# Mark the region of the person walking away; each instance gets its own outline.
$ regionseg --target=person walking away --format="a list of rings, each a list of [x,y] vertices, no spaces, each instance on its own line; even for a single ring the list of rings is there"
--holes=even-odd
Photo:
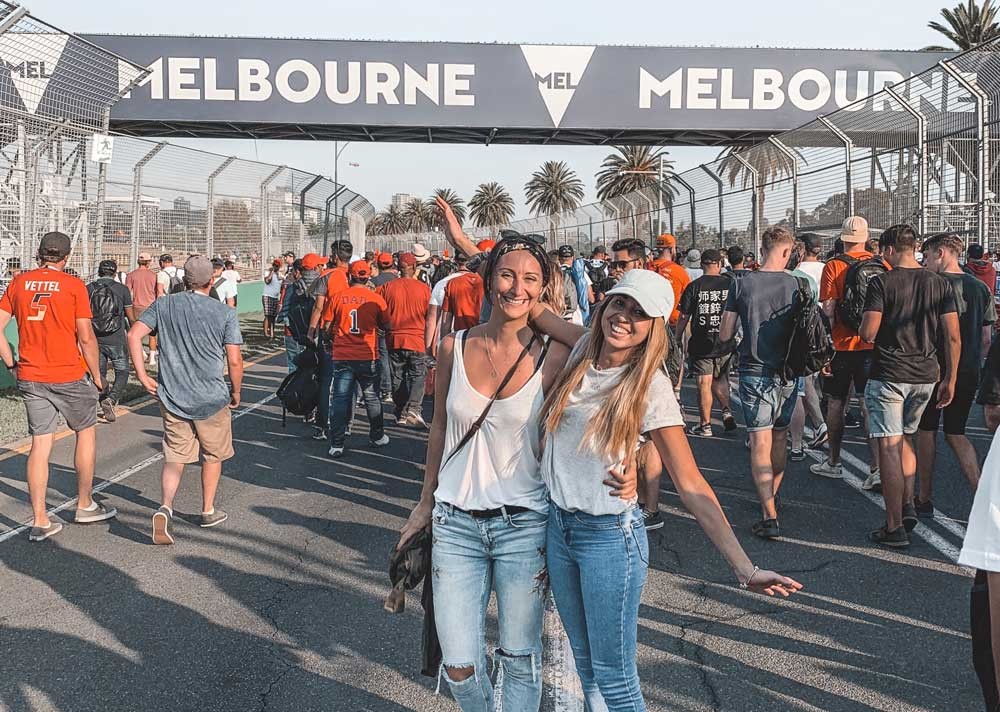
[[[564,296],[563,318],[568,321],[583,326],[589,313],[589,307],[593,300],[593,286],[585,269],[579,269],[580,276],[574,267],[575,253],[571,245],[563,245],[558,248],[557,257],[563,278]],[[580,296],[585,294],[585,302]]]
[[[276,258],[268,269],[264,272],[263,277],[264,286],[262,292],[262,305],[264,314],[263,329],[265,338],[274,339],[274,329],[282,287],[282,278],[280,272],[282,262]]]
[[[156,294],[157,298],[172,293],[177,293],[185,290],[183,279],[183,270],[175,266],[171,255],[165,253],[160,256],[158,260],[160,269],[156,274],[157,287],[156,288]]]
[[[434,267],[431,261],[431,255],[428,249],[420,243],[414,243],[411,250],[417,261],[416,278],[431,287],[433,280]]]
[[[879,237],[885,259],[893,269],[872,279],[866,297],[864,315],[859,333],[862,339],[874,345],[871,375],[865,390],[865,400],[870,416],[870,436],[877,439],[886,517],[884,525],[868,534],[869,542],[899,549],[909,545],[909,534],[918,522],[913,502],[916,461],[910,437],[916,432],[925,407],[944,409],[953,401],[961,347],[959,322],[953,289],[945,277],[920,267],[914,256],[917,238],[909,225],[893,225]],[[938,367],[938,344],[942,344],[944,370]],[[930,403],[937,382],[937,401]]]
[[[296,259],[283,280],[277,320],[284,322],[284,341],[288,373],[295,372],[297,356],[303,351],[308,340],[307,336],[309,319],[313,309],[313,300],[306,294],[309,274],[314,279],[317,273],[313,270],[306,269],[302,259]]]
[[[797,385],[795,381],[785,381],[780,374],[785,362],[797,315],[806,306],[797,279],[784,271],[796,239],[788,228],[777,226],[764,231],[761,244],[764,261],[759,270],[734,280],[725,304],[719,337],[724,342],[735,337],[738,321],[744,335],[739,347],[739,395],[750,442],[751,471],[760,503],[763,518],[752,526],[751,532],[761,538],[775,538],[781,535],[775,498],[779,491],[785,469],[787,432],[795,404]]]
[[[684,263],[684,268],[692,282],[700,277],[705,273],[702,267],[702,254],[699,250],[691,248],[685,256]]]
[[[655,444],[683,502],[730,564],[739,587],[785,597],[802,588],[798,581],[755,567],[739,544],[714,493],[698,469],[683,431],[683,417],[664,366],[667,346],[666,320],[673,309],[671,284],[652,271],[632,270],[612,289],[595,316],[590,332],[581,336],[559,378],[547,393],[540,417],[544,435],[541,473],[551,495],[545,548],[550,583],[574,656],[587,710],[643,712],[645,708],[636,662],[639,607],[649,561],[649,547],[632,480],[617,481],[613,473],[622,471],[643,438]],[[620,486],[618,498],[607,496],[610,483]],[[545,317],[540,314],[537,321],[544,331]]]
[[[975,243],[968,246],[965,270],[970,274],[983,282],[992,296],[996,292],[997,278],[997,272],[992,262],[986,258],[986,254],[983,246]]]
[[[469,270],[467,264],[460,266],[460,276],[448,282],[444,291],[444,300],[442,306],[443,313],[441,331],[443,335],[471,328],[479,324],[484,292],[482,276]]]
[[[866,249],[869,233],[868,222],[861,216],[851,216],[843,222],[840,237],[844,251],[828,261],[823,270],[820,283],[820,299],[823,311],[830,320],[835,356],[822,376],[822,389],[827,398],[825,417],[826,431],[820,430],[809,445],[814,449],[828,442],[829,450],[827,458],[810,466],[810,472],[818,476],[834,479],[842,479],[841,451],[851,387],[859,395],[864,394],[873,363],[873,347],[858,335],[867,292],[874,277],[885,273],[888,267],[880,256],[874,255]],[[872,436],[866,399],[862,398],[861,409],[871,454],[869,473],[862,487],[867,490],[878,490],[881,486],[878,443]]]
[[[805,459],[804,434],[807,409],[814,426],[814,432],[826,427],[815,385],[818,374],[798,378],[796,401],[789,429],[790,448],[788,457],[791,462],[800,462]],[[820,279],[823,266],[816,258],[819,248],[811,255],[813,261],[807,261],[810,256],[806,241],[802,239],[796,239],[787,269],[791,274],[808,282],[814,300],[818,300]]]
[[[439,344],[443,337],[442,330],[444,317],[442,311],[445,300],[447,286],[451,281],[469,273],[468,269],[461,269],[468,264],[469,258],[464,252],[457,251],[455,257],[456,271],[442,278],[433,286],[425,324],[425,352],[430,359],[436,359]]]
[[[237,291],[236,284],[223,275],[225,268],[225,262],[220,259],[216,258],[211,261],[213,272],[213,281],[210,286],[215,292],[219,301],[228,306],[235,308],[236,304]]]
[[[238,306],[238,289],[239,285],[242,281],[242,277],[237,269],[234,261],[231,259],[224,261],[224,269],[221,276],[224,277],[232,283],[234,290],[234,302],[233,307]]]
[[[49,517],[45,504],[49,475],[49,461],[55,434],[61,427],[58,419],[60,414],[76,436],[74,459],[78,496],[74,522],[82,524],[104,521],[117,515],[116,509],[92,499],[92,489],[96,458],[96,418],[99,394],[105,387],[100,369],[98,344],[92,328],[90,302],[84,282],[64,272],[71,249],[70,237],[62,233],[50,231],[41,238],[37,255],[40,267],[22,272],[16,276],[0,299],[0,359],[14,377],[26,410],[31,446],[27,461],[27,484],[34,518],[28,540],[35,542],[45,540],[61,531],[63,524]],[[15,357],[3,331],[12,318],[16,321],[19,344],[19,359]]]
[[[675,327],[679,316],[678,308],[681,296],[691,280],[686,270],[676,260],[676,239],[672,234],[666,233],[659,236],[656,240],[656,246],[659,251],[659,256],[651,262],[651,268],[669,281],[674,292],[674,310],[670,316],[669,324],[671,328]]]
[[[149,253],[143,252],[138,255],[137,267],[126,275],[125,286],[129,289],[136,319],[154,302],[158,295],[157,274],[150,269],[152,257]],[[155,366],[155,355],[157,348],[155,335],[150,335],[148,342],[150,355]],[[130,320],[130,325],[135,320]]]
[[[722,314],[732,282],[732,277],[721,274],[721,256],[718,250],[710,249],[699,254],[701,275],[691,282],[682,293],[676,332],[678,342],[690,323],[691,331],[687,349],[690,372],[696,379],[700,420],[688,429],[689,434],[701,437],[712,437],[711,414],[713,399],[720,405],[725,432],[735,431],[737,425],[730,409],[729,374],[735,342],[720,342],[719,336]]]
[[[958,316],[961,347],[953,399],[943,410],[928,405],[920,419],[916,439],[917,472],[919,479],[919,496],[913,501],[918,515],[933,517],[934,510],[931,499],[933,482],[937,431],[943,414],[945,440],[953,451],[964,475],[973,490],[977,487],[980,474],[977,452],[965,433],[970,411],[979,386],[980,366],[984,354],[989,349],[996,312],[992,294],[980,279],[962,270],[958,260],[964,249],[964,242],[954,233],[938,233],[926,238],[922,247],[925,268],[944,277],[952,287]],[[932,393],[931,404],[939,399]]]
[[[433,524],[432,575],[435,621],[444,659],[441,672],[463,712],[493,712],[494,692],[486,662],[486,604],[495,589],[499,616],[499,648],[493,657],[501,671],[496,678],[504,709],[522,712],[538,712],[542,693],[542,625],[547,588],[545,545],[548,498],[539,471],[538,419],[545,393],[564,366],[568,348],[556,342],[547,347],[529,325],[529,318],[552,274],[542,245],[532,238],[509,233],[494,245],[485,267],[486,295],[493,305],[488,322],[444,338],[439,349],[434,418],[430,432],[421,498],[402,529],[398,549]]]
[[[422,407],[427,370],[427,358],[424,351],[424,336],[431,291],[429,287],[415,278],[416,260],[412,253],[404,253],[399,257],[401,276],[384,284],[376,290],[385,302],[388,319],[388,332],[385,337],[389,352],[388,356],[391,369],[391,390],[384,388],[392,394],[396,420],[403,425],[422,428],[428,427],[423,418]]]
[[[400,273],[395,264],[392,253],[379,253],[376,260],[380,272],[372,279],[373,285],[377,288],[399,277]]]
[[[162,449],[164,458],[161,475],[161,505],[152,517],[152,542],[158,545],[173,544],[173,504],[186,464],[201,461],[202,506],[199,525],[206,528],[217,526],[229,518],[225,512],[215,507],[215,500],[224,462],[234,456],[231,411],[240,405],[243,364],[240,347],[243,342],[236,311],[209,296],[209,289],[216,278],[213,264],[207,257],[196,255],[186,260],[183,278],[188,290],[158,299],[130,329],[127,338],[130,355],[140,381],[148,393],[157,399],[163,423]],[[153,329],[160,334],[161,358],[156,381],[146,373],[141,356],[141,340]],[[228,385],[223,374],[226,367],[229,375]]]
[[[393,394],[390,389],[393,382],[388,343],[386,333],[378,331],[378,341],[382,391],[382,397],[383,403],[394,403]],[[399,277],[399,272],[395,265],[393,256],[389,253],[376,253],[375,257],[378,273],[374,273],[370,283],[376,289]],[[437,268],[435,272],[436,277],[441,268]],[[423,341],[423,333],[420,340]],[[423,353],[422,347],[419,351]]]
[[[356,386],[360,386],[370,428],[369,437],[370,445],[375,448],[383,447],[389,443],[389,437],[385,434],[382,405],[379,395],[380,372],[378,366],[377,338],[376,329],[388,325],[386,304],[382,297],[366,286],[370,273],[367,263],[359,260],[349,266],[350,286],[332,298],[332,358],[334,366],[332,388],[329,397],[330,428],[329,433],[330,440],[329,457],[338,458],[344,456],[346,435]]]
[[[129,378],[129,362],[126,350],[126,335],[129,325],[137,321],[131,291],[117,280],[117,263],[113,260],[102,260],[98,267],[98,279],[87,286],[92,315],[92,325],[98,342],[100,371],[103,381],[107,370],[108,362],[112,365],[115,374],[113,385],[101,393],[99,402],[102,414],[108,422],[114,422],[116,418],[115,408],[120,401]]]

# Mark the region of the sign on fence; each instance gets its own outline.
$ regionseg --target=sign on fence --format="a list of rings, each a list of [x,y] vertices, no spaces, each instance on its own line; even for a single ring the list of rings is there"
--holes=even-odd
[[[114,137],[103,133],[95,133],[92,135],[91,152],[91,161],[97,163],[110,163],[112,159],[113,153]]]

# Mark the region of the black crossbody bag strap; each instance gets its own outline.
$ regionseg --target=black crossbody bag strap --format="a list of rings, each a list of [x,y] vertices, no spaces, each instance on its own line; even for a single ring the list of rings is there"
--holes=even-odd
[[[509,383],[522,360],[528,355],[538,336],[537,334],[533,334],[531,339],[522,351],[503,379],[477,419],[452,451],[442,463],[439,469],[444,467],[474,436],[480,429],[501,392]],[[533,370],[532,377],[542,367],[550,342],[546,340],[538,362]],[[463,359],[468,330],[464,330],[461,335],[461,353],[456,356]]]

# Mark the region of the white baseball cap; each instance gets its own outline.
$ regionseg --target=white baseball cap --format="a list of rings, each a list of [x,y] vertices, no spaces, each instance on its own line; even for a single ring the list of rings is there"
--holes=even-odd
[[[427,261],[431,258],[431,254],[426,247],[419,243],[414,243],[411,251],[415,257],[419,265]]]
[[[867,242],[870,235],[868,222],[864,217],[858,216],[849,216],[843,223],[840,236],[843,242],[848,243],[856,243]]]
[[[642,269],[634,269],[624,274],[622,278],[611,290],[607,292],[607,296],[618,294],[630,297],[635,300],[648,316],[668,318],[674,307],[674,293],[670,282],[656,272]]]

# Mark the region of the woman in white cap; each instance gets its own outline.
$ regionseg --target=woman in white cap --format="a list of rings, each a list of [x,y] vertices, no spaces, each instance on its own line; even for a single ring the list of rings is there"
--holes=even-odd
[[[579,338],[558,380],[547,392],[540,418],[543,434],[542,475],[551,495],[546,547],[550,581],[560,615],[572,647],[589,712],[646,711],[639,684],[636,662],[638,610],[650,556],[634,476],[622,477],[643,439],[652,439],[684,503],[731,566],[739,587],[773,595],[787,596],[802,587],[797,581],[754,566],[738,543],[714,493],[697,468],[684,432],[683,419],[663,362],[667,347],[666,322],[673,308],[673,291],[667,280],[652,271],[632,270],[609,292],[592,319],[590,332],[575,331]],[[533,317],[537,326],[564,342],[574,327],[536,308]]]

